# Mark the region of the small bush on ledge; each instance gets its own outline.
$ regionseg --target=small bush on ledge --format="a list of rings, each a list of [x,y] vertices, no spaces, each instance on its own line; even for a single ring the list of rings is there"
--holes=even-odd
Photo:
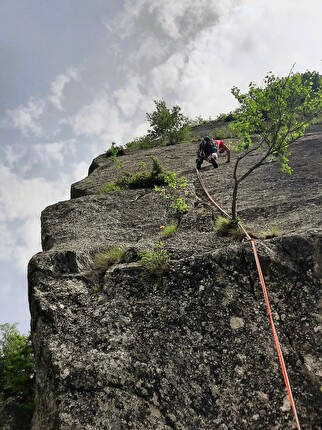
[[[169,268],[169,254],[165,248],[161,240],[156,246],[155,250],[142,252],[140,256],[140,262],[145,269],[149,277],[154,277],[160,279],[163,275]]]
[[[168,174],[165,170],[160,162],[156,157],[152,157],[152,167],[151,171],[141,171],[133,173],[126,172],[122,177],[114,181],[109,182],[99,189],[99,194],[102,195],[108,192],[119,191],[123,189],[154,188],[156,186],[164,185]]]
[[[135,139],[132,141],[127,143],[126,146],[127,149],[133,149],[142,150],[152,148],[156,146],[158,146],[158,142],[154,140],[148,136],[144,136]]]
[[[214,229],[217,234],[218,235],[223,237],[232,236],[236,238],[241,238],[245,236],[238,224],[239,219],[233,220],[231,220],[222,216],[219,216],[216,220],[215,222]]]
[[[161,196],[165,198],[166,204],[166,208],[172,209],[175,213],[177,217],[179,226],[181,216],[189,211],[189,206],[186,200],[186,198],[189,194],[187,190],[186,190],[188,182],[184,176],[179,176],[174,172],[168,172],[165,176],[165,186],[163,187],[155,186],[154,189],[156,192],[161,194]]]
[[[161,226],[163,227],[161,231],[161,236],[164,240],[165,239],[172,237],[176,232],[178,228],[178,224],[169,224],[171,225]]]
[[[110,246],[107,250],[98,252],[95,256],[94,259],[94,268],[100,270],[106,270],[110,267],[115,264],[120,263],[124,260],[125,254],[125,250],[115,246]]]
[[[125,149],[122,145],[116,146],[115,142],[112,142],[112,143],[111,147],[107,150],[105,154],[107,158],[113,158],[125,155]]]
[[[121,191],[121,187],[114,181],[111,181],[107,183],[102,187],[101,187],[99,191],[99,195],[103,196],[105,194],[109,192],[116,192]]]

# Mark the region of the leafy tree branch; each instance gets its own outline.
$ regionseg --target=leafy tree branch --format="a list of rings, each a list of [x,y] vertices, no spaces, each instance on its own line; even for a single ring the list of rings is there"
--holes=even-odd
[[[236,148],[243,152],[237,158],[233,173],[234,184],[232,204],[232,216],[235,220],[237,216],[237,201],[239,184],[255,170],[263,165],[267,164],[267,158],[279,161],[283,173],[292,173],[292,169],[289,163],[290,151],[290,145],[304,135],[307,128],[322,111],[322,83],[321,76],[316,72],[307,72],[303,74],[295,74],[291,71],[287,77],[279,78],[269,72],[265,78],[263,88],[251,82],[247,93],[243,93],[236,87],[232,87],[232,93],[239,103],[239,107],[234,113],[234,121],[230,126],[240,140]],[[264,153],[255,163],[245,171],[239,173],[241,161],[254,152]]]

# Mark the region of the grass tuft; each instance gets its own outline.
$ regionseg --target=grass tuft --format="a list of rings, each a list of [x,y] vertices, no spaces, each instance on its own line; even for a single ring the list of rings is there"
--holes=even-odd
[[[160,279],[163,275],[169,268],[169,255],[162,242],[159,242],[156,247],[154,251],[145,251],[140,254],[140,262],[145,269],[147,273],[150,277],[154,277]]]
[[[123,260],[125,255],[125,251],[122,249],[115,246],[110,246],[107,250],[98,252],[95,256],[94,259],[94,268],[100,270],[106,270],[110,267],[115,264],[121,263]]]
[[[161,237],[164,239],[170,238],[171,237],[176,233],[178,226],[177,224],[172,224],[170,225],[164,226],[164,227],[161,232]]]
[[[214,225],[214,229],[218,236],[226,237],[231,236],[236,238],[240,238],[244,237],[244,234],[238,224],[238,219],[237,219],[233,221],[229,219],[222,216],[219,216],[216,220]]]
[[[115,181],[111,181],[107,183],[99,189],[99,195],[102,196],[107,193],[110,192],[117,192],[121,190],[121,188]]]
[[[258,233],[253,231],[250,231],[249,233],[252,238],[256,239],[260,239],[264,240],[265,239],[269,239],[280,236],[281,234],[281,233],[278,227],[274,226],[273,227],[267,230],[263,230]]]

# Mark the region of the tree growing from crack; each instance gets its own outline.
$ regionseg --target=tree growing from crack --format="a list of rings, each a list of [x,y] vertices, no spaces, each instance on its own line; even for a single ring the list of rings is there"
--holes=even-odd
[[[283,173],[292,173],[292,169],[289,163],[290,151],[290,145],[304,135],[307,128],[322,112],[322,78],[317,72],[295,73],[291,72],[287,77],[278,78],[270,72],[264,79],[264,88],[259,87],[253,82],[249,84],[248,92],[243,94],[237,87],[232,87],[232,93],[239,103],[239,107],[234,113],[234,120],[231,125],[239,140],[236,150],[241,150],[241,154],[237,157],[233,172],[234,181],[232,203],[232,220],[237,219],[237,203],[239,184],[255,170],[271,161],[279,161]],[[259,157],[255,157],[256,162],[246,171],[241,168],[243,160],[253,153],[258,153]]]

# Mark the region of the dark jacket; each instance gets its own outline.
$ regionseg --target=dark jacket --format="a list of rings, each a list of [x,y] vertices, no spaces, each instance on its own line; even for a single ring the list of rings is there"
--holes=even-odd
[[[203,157],[207,157],[213,153],[218,151],[217,145],[214,143],[212,139],[208,138],[204,138],[200,143],[199,145],[198,152],[198,156]]]

